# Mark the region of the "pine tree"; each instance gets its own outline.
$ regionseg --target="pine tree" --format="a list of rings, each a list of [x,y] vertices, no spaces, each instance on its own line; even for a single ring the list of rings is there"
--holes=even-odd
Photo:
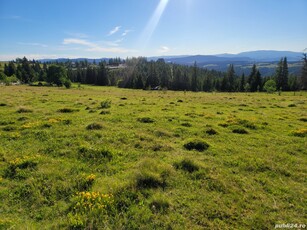
[[[245,81],[245,77],[244,72],[241,77],[239,90],[241,91],[239,92],[244,92]]]
[[[191,90],[194,91],[198,91],[197,76],[197,65],[195,61],[194,63],[192,77],[191,86]]]
[[[287,58],[285,57],[284,56],[282,68],[282,72],[281,76],[282,76],[281,82],[281,86],[283,90],[288,90],[289,86],[288,85],[288,77],[289,73],[288,69]]]
[[[302,61],[303,59],[303,66],[301,72],[301,79],[300,83],[301,87],[299,87],[303,90],[307,90],[307,55],[305,52],[303,55]]]
[[[227,73],[228,87],[226,90],[227,91],[233,92],[235,89],[235,73],[233,64],[231,64],[228,69]]]
[[[280,59],[282,60],[280,60],[276,69],[275,76],[276,86],[277,90],[283,89],[282,88],[283,81],[282,79],[283,75],[282,77],[283,71],[283,58]]]
[[[253,66],[247,82],[249,84],[249,88],[251,92],[253,92],[257,91],[257,85],[258,87],[256,80],[257,71],[256,64],[253,65]],[[246,87],[245,88],[246,90]]]

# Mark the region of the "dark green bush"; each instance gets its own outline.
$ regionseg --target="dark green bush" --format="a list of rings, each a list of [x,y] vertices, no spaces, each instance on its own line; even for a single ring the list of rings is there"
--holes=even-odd
[[[202,152],[200,151],[204,151],[208,149],[210,145],[205,142],[201,140],[198,140],[194,139],[196,140],[191,140],[184,144],[184,148],[186,148],[188,150],[196,150]]]

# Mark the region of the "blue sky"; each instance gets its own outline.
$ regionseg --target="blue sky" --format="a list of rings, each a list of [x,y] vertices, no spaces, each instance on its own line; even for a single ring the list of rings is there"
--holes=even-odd
[[[153,56],[171,55],[236,53],[254,50],[285,50],[302,52],[307,46],[307,22],[306,18],[307,6],[307,0],[107,0],[93,0],[89,1],[71,0],[54,0],[50,1],[34,0],[0,0],[0,60],[9,60],[19,57],[27,56],[32,59],[66,57],[70,58],[81,57],[95,58],[108,57]]]

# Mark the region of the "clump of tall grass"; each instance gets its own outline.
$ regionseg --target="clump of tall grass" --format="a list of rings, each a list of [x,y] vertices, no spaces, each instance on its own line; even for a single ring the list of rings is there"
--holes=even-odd
[[[207,150],[209,148],[209,144],[207,143],[202,140],[195,139],[191,139],[189,140],[184,144],[184,148],[188,150],[195,150],[201,152]]]

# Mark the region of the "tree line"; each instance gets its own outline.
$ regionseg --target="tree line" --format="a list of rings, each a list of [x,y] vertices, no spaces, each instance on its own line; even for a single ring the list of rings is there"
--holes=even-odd
[[[118,58],[110,59],[108,61],[93,62],[91,63],[86,60],[73,62],[69,60],[61,63],[42,63],[34,60],[30,61],[26,57],[5,63],[3,71],[0,71],[0,80],[9,79],[17,80],[23,83],[27,84],[35,82],[45,82],[50,85],[65,86],[69,88],[72,82],[104,86],[116,86],[124,88],[141,89],[162,89],[213,92],[211,91],[232,92],[242,92],[271,91],[279,90],[286,91],[307,90],[307,59],[306,54],[303,54],[303,64],[301,76],[289,75],[287,59],[286,56],[280,60],[276,68],[275,75],[268,77],[262,77],[260,72],[255,63],[251,68],[250,74],[246,76],[243,74],[239,76],[235,73],[234,66],[230,63],[227,72],[206,69],[198,67],[196,62],[193,66],[187,66],[170,63],[166,63],[164,59],[159,59],[156,61],[149,61],[144,57],[122,59]]]

